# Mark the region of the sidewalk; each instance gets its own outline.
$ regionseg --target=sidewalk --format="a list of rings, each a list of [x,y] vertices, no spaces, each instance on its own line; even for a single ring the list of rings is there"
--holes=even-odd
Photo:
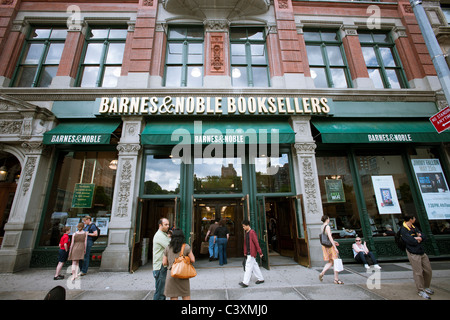
[[[382,268],[380,274],[373,271],[367,272],[363,266],[354,264],[347,264],[344,271],[340,273],[340,279],[346,284],[342,285],[333,285],[333,272],[329,270],[321,283],[318,278],[321,267],[306,268],[297,264],[289,258],[281,258],[278,262],[274,260],[270,270],[261,269],[265,280],[263,284],[256,285],[254,277],[248,288],[241,288],[238,284],[243,279],[243,271],[240,258],[231,258],[226,266],[220,268],[216,262],[198,261],[196,265],[198,276],[190,280],[192,300],[387,300],[424,300],[417,295],[410,265],[406,262],[380,264]],[[66,300],[152,300],[154,289],[154,279],[152,275],[151,262],[134,273],[122,272],[101,272],[95,268],[89,269],[89,273],[74,283],[68,280],[70,274],[63,272],[66,279],[57,281],[53,280],[55,269],[31,269],[13,274],[0,274],[0,300],[42,300],[50,289],[58,285],[66,287]],[[432,261],[433,274],[432,287],[435,291],[432,300],[450,300],[450,261]]]

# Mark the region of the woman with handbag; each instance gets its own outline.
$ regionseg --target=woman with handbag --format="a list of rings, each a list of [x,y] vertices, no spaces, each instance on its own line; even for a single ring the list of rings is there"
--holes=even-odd
[[[175,260],[177,258],[181,255],[189,257],[191,263],[195,263],[195,258],[189,245],[185,244],[185,237],[183,231],[180,229],[173,229],[171,240],[169,246],[165,249],[163,257],[163,265],[168,267],[166,282],[164,293],[165,296],[170,297],[171,300],[178,300],[178,297],[181,296],[183,300],[190,300],[190,284],[189,279],[184,279],[176,278],[172,277],[171,272],[172,267]],[[184,247],[183,253],[180,250]]]
[[[330,220],[327,215],[323,215],[321,219],[323,223],[321,229],[321,233],[320,237],[324,237],[321,235],[326,235],[328,239],[321,238],[322,248],[323,253],[324,261],[329,261],[325,265],[322,271],[319,275],[319,280],[323,282],[323,277],[326,272],[330,267],[334,265],[334,261],[338,259],[339,252],[337,248],[338,243],[333,240],[329,224]],[[344,284],[339,278],[339,272],[335,267],[334,272],[334,284]]]

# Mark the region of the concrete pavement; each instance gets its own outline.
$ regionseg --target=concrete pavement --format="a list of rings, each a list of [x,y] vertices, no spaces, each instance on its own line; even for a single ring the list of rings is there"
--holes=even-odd
[[[254,277],[248,288],[241,288],[238,284],[243,279],[243,271],[240,258],[230,258],[226,266],[219,267],[217,261],[211,262],[205,259],[197,261],[195,265],[198,273],[197,277],[190,280],[192,300],[389,300],[425,300],[418,296],[412,276],[412,270],[408,262],[398,262],[380,263],[382,269],[379,273],[372,269],[367,272],[363,266],[355,264],[344,264],[345,270],[339,274],[345,285],[333,285],[333,272],[329,270],[321,283],[318,278],[321,267],[306,268],[295,263],[292,259],[283,257],[271,257],[271,270],[261,269],[266,283],[256,285]],[[86,276],[80,278],[73,283],[69,280],[70,270],[63,270],[65,280],[53,280],[55,269],[30,269],[12,274],[0,274],[0,300],[42,300],[50,289],[58,285],[66,287],[66,300],[149,300],[153,299],[154,285],[151,262],[133,273],[123,272],[102,272],[95,268],[91,268]],[[450,300],[450,261],[432,261],[433,273],[432,289],[435,291],[432,300]]]

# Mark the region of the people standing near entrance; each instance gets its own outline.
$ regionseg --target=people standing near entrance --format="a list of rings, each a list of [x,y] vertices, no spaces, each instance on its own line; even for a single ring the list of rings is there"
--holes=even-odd
[[[155,234],[153,238],[153,274],[155,281],[155,291],[154,295],[153,300],[164,300],[167,298],[164,294],[165,285],[167,272],[167,268],[163,264],[163,259],[164,251],[170,242],[170,238],[168,233],[169,229],[169,220],[166,218],[161,218],[158,222],[159,229]]]
[[[189,279],[185,279],[173,278],[170,272],[167,272],[165,289],[163,294],[168,297],[172,300],[178,300],[178,297],[181,296],[183,300],[190,300],[190,284]],[[185,244],[185,237],[183,231],[180,229],[173,229],[172,235],[170,243],[164,251],[163,260],[163,265],[167,267],[167,270],[171,270],[174,261],[180,254],[181,249],[183,244]],[[192,251],[190,246],[186,243],[184,250],[183,255],[190,257],[191,264],[195,262],[195,258]]]
[[[83,219],[85,226],[84,230],[86,231],[88,236],[87,239],[87,243],[86,252],[83,260],[81,264],[81,276],[83,276],[87,274],[89,266],[90,260],[90,254],[92,247],[94,243],[94,237],[97,237],[98,233],[98,229],[96,225],[92,222],[92,218],[89,216],[85,216]]]
[[[222,266],[227,263],[227,252],[226,254],[227,247],[227,243],[229,239],[229,231],[227,227],[226,226],[226,222],[223,218],[219,223],[219,227],[215,230],[216,241],[218,245],[218,247],[219,265]]]
[[[363,263],[366,269],[370,269],[369,263],[368,263],[367,259],[370,258],[374,265],[375,270],[376,269],[381,269],[381,268],[378,264],[376,259],[372,252],[368,250],[366,242],[365,241],[363,245],[360,237],[356,237],[355,242],[352,246],[352,248],[354,255],[355,260],[359,263]]]
[[[431,299],[430,295],[434,294],[434,291],[430,287],[432,276],[432,270],[430,262],[422,244],[426,239],[425,235],[414,225],[416,219],[413,215],[405,215],[403,224],[400,231],[401,236],[406,246],[406,252],[412,268],[413,270],[413,277],[418,291],[418,295],[426,299]]]
[[[59,246],[58,259],[58,264],[56,270],[55,277],[54,275],[54,280],[59,280],[64,279],[64,276],[60,274],[62,268],[64,264],[68,259],[69,252],[70,248],[70,241],[69,234],[71,230],[71,227],[67,226],[63,228],[64,233],[60,240]]]
[[[209,261],[217,260],[218,258],[218,244],[216,240],[217,238],[215,234],[216,229],[219,227],[219,223],[220,219],[216,218],[214,222],[214,224],[211,224],[205,238],[205,241],[208,241],[208,235],[209,237]]]
[[[319,275],[319,280],[323,282],[323,277],[327,270],[334,264],[334,260],[338,258],[339,251],[336,246],[338,243],[334,241],[332,237],[331,230],[329,224],[330,220],[327,215],[323,215],[321,219],[323,223],[321,227],[321,233],[325,232],[327,234],[330,241],[333,247],[328,247],[322,246],[323,255],[324,261],[329,261],[325,265],[322,271]],[[344,284],[339,278],[339,273],[334,269],[334,284]]]
[[[244,255],[246,258],[245,270],[244,277],[243,281],[238,284],[244,287],[248,287],[252,274],[254,274],[257,279],[256,284],[264,283],[264,279],[258,264],[256,260],[256,254],[259,253],[261,259],[263,258],[263,254],[261,249],[259,245],[258,239],[255,231],[250,227],[250,222],[247,220],[243,220],[242,224],[244,231]]]
[[[84,223],[79,223],[77,226],[77,230],[72,236],[72,242],[71,240],[72,245],[70,247],[68,260],[72,260],[72,282],[78,277],[79,266],[80,260],[82,260],[85,256],[87,245],[88,239],[88,233],[83,230],[84,226]]]

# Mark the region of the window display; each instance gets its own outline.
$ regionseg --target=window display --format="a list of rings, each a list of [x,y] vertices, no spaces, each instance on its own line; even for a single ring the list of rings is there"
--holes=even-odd
[[[101,230],[101,235],[94,245],[106,245],[109,221],[110,221],[116,171],[117,152],[96,152],[72,151],[70,152],[60,152],[58,158],[49,196],[39,242],[39,246],[58,246],[62,228],[68,226],[72,228],[71,234],[76,229],[76,225],[87,215],[91,216],[94,222]]]

